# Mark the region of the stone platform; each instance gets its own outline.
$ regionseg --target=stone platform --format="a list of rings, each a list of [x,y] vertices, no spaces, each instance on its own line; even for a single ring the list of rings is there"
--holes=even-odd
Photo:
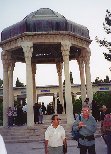
[[[15,126],[8,128],[6,128],[0,127],[0,132],[4,139],[6,143],[22,143],[39,142],[44,142],[44,135],[46,128],[50,125],[51,121],[51,116],[53,115],[44,115],[44,123],[42,124],[35,124],[35,126],[33,127],[27,127],[26,125],[22,126]],[[67,141],[68,140],[72,140],[71,131],[71,127],[73,126],[67,125],[66,120],[66,116],[67,115],[63,114],[61,116],[60,114],[61,121],[60,123],[64,128],[66,132]],[[98,121],[97,126],[98,124],[97,130],[95,134],[95,137],[99,137],[101,136],[100,129],[100,124]]]

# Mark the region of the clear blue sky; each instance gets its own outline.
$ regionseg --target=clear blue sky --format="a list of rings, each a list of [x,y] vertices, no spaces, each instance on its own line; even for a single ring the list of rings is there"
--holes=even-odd
[[[94,81],[96,77],[101,77],[99,78],[104,79],[107,75],[111,78],[111,72],[108,70],[111,65],[108,61],[104,59],[104,57],[102,53],[107,50],[104,48],[100,48],[98,44],[95,41],[95,36],[97,36],[102,39],[107,36],[103,29],[103,24],[106,13],[106,9],[110,10],[111,6],[111,0],[91,0],[93,1],[87,0],[18,0],[11,0],[9,1],[5,0],[1,0],[0,5],[0,33],[5,28],[20,21],[26,16],[32,12],[33,12],[41,8],[49,8],[63,15],[68,19],[72,21],[85,26],[89,29],[90,37],[92,41],[91,46],[90,44],[91,52],[91,59],[90,63],[91,71],[91,77],[92,81]],[[37,85],[51,85],[58,84],[58,79],[55,65],[37,65],[37,74],[36,79]],[[17,77],[19,78],[21,82],[26,83],[25,76],[25,64],[16,63],[16,65],[14,71],[14,86]],[[71,61],[70,64],[70,71],[72,71],[73,75],[74,83],[80,83],[79,71],[78,66],[76,61]],[[0,78],[3,79],[2,61],[0,59]],[[46,73],[50,75],[46,76]],[[1,53],[2,49],[0,49]]]

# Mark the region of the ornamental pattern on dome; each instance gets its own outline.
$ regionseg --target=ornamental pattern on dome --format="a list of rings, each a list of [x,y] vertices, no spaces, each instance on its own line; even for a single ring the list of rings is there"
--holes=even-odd
[[[38,10],[34,12],[33,12],[28,15],[21,21],[11,26],[4,29],[1,34],[1,41],[3,41],[9,39],[13,37],[21,34],[25,32],[52,32],[63,31],[70,32],[76,35],[83,37],[87,39],[91,39],[89,37],[89,30],[85,27],[81,25],[75,23],[66,19],[65,17],[58,13],[48,8],[42,8]]]

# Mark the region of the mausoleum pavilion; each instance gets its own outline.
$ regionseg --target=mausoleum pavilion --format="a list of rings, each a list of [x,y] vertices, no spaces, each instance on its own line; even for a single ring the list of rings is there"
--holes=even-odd
[[[81,91],[82,101],[83,103],[87,95],[91,103],[93,97],[91,80],[90,67],[90,60],[91,52],[89,46],[91,42],[89,35],[89,30],[84,26],[78,24],[74,22],[68,20],[62,15],[48,8],[42,8],[38,10],[29,14],[21,21],[11,26],[4,29],[1,34],[1,39],[0,46],[3,50],[1,54],[3,66],[3,125],[7,127],[7,117],[6,113],[9,106],[13,106],[14,99],[13,94],[13,73],[16,62],[26,63],[26,83],[27,105],[27,126],[34,126],[34,117],[33,106],[36,101],[37,96],[36,89],[37,83],[35,82],[36,66],[38,64],[56,64],[57,71],[58,75],[59,89],[59,99],[61,104],[63,104],[63,96],[62,73],[62,68],[64,68],[65,84],[65,95],[66,107],[67,123],[72,125],[73,121],[73,112],[71,92],[71,87],[69,71],[69,61],[76,60],[79,66],[80,75],[81,83]],[[47,70],[47,74],[52,73]],[[55,99],[57,96],[57,94],[54,94]]]

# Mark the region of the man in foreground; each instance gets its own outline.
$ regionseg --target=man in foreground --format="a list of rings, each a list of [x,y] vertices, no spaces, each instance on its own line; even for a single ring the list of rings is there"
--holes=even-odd
[[[90,114],[90,110],[88,106],[84,106],[82,109],[81,118],[81,122],[78,117],[74,123],[73,129],[75,130],[79,130],[80,136],[79,140],[80,154],[87,154],[87,152],[88,150],[88,154],[96,154],[95,149],[95,141],[94,134],[96,131],[97,125],[95,120],[93,116],[91,115]]]
[[[60,119],[58,115],[53,115],[51,119],[52,121],[51,125],[48,127],[45,133],[45,154],[63,154],[63,144],[66,146],[67,143],[66,142],[65,131],[63,127],[59,125],[59,123]]]

